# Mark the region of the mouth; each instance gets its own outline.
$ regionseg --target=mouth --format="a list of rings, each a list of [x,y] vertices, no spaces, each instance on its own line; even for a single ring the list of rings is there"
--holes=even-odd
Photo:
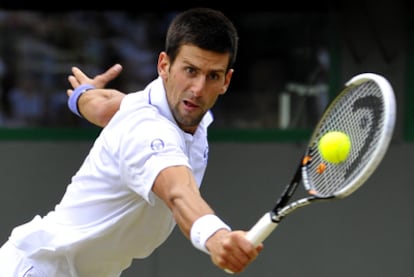
[[[184,105],[188,108],[190,109],[194,109],[199,107],[199,106],[187,100],[183,100]]]

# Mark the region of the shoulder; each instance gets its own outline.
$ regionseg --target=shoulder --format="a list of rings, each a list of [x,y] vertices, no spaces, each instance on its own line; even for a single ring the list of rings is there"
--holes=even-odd
[[[138,92],[126,95],[122,101],[121,106],[119,110],[112,119],[106,128],[115,129],[119,131],[122,129],[122,133],[127,136],[133,135],[134,133],[139,132],[142,136],[146,134],[167,132],[172,133],[179,133],[180,131],[178,126],[167,118],[154,106],[149,103],[147,97],[144,96],[145,92]]]
[[[148,93],[145,91],[137,91],[139,92],[135,92],[127,94],[122,100],[121,102],[120,109],[121,111],[123,109],[134,108],[138,106],[144,106],[149,104],[148,97]]]

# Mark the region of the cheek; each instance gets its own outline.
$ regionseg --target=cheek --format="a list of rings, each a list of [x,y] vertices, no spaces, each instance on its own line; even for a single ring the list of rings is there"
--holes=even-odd
[[[171,73],[170,75],[169,73],[169,78],[171,86],[171,88],[177,91],[182,91],[189,86],[188,84],[189,82],[187,78],[181,74]]]
[[[206,100],[206,104],[207,104],[209,108],[212,108],[216,102],[218,98],[221,95],[219,94],[212,94],[208,96]]]

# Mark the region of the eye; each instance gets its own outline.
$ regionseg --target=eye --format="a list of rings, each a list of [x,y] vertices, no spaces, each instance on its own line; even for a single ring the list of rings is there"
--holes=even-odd
[[[196,70],[192,67],[186,67],[185,70],[188,74],[192,75],[196,74]]]
[[[208,76],[209,79],[214,80],[218,80],[220,79],[220,75],[214,72],[212,74],[211,72]]]

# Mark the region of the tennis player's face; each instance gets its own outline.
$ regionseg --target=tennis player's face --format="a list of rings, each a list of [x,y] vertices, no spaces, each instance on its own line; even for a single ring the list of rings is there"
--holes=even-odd
[[[214,105],[219,95],[224,94],[228,87],[232,76],[233,70],[226,72],[229,60],[229,54],[223,54],[204,50],[192,45],[184,45],[181,48],[173,64],[172,65],[169,58],[164,51],[160,54],[158,62],[158,72],[163,79],[167,95],[169,105],[174,117],[180,128],[189,133],[194,133],[198,125],[207,111]]]

